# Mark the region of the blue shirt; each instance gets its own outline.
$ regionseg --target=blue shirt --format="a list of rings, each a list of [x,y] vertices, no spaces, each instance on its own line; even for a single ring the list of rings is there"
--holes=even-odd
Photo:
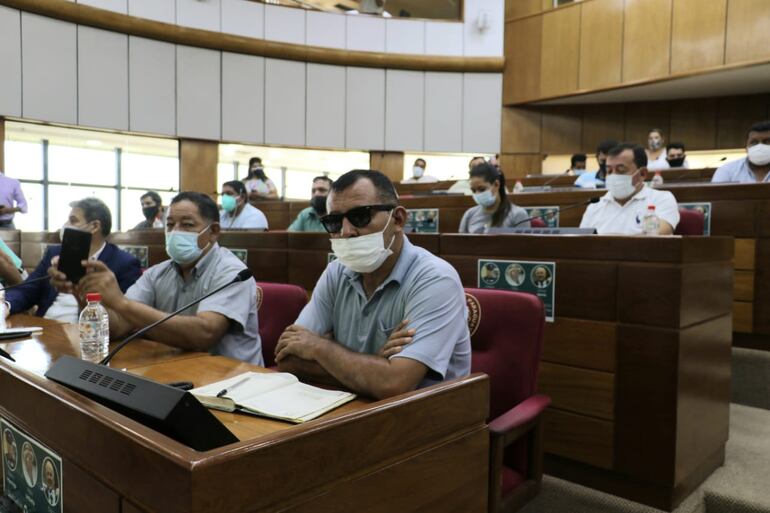
[[[301,313],[296,323],[318,334],[333,332],[335,340],[352,351],[376,355],[391,333],[405,318],[410,320],[408,327],[416,330],[413,341],[392,358],[409,358],[425,364],[429,370],[419,387],[427,386],[443,380],[464,376],[470,374],[471,354],[464,290],[456,270],[446,262],[423,249],[412,245],[405,235],[401,253],[391,273],[368,299],[359,273],[350,270],[335,260],[329,264],[319,280],[310,301]]]
[[[712,183],[726,183],[730,182],[739,183],[758,183],[756,176],[749,166],[748,159],[745,158],[728,162],[718,168],[711,179]],[[770,172],[764,178],[763,183],[770,183]]]

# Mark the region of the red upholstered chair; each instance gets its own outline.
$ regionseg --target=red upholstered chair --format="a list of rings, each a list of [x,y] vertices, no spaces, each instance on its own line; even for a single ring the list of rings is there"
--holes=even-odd
[[[679,210],[680,220],[674,232],[675,235],[692,236],[700,236],[704,235],[704,228],[705,218],[703,213],[697,210],[681,209]]]
[[[540,490],[542,475],[542,453],[541,414],[550,403],[550,397],[535,394],[539,363],[541,359],[545,312],[541,300],[532,294],[496,290],[467,288],[466,293],[472,349],[472,372],[484,372],[490,377],[490,454],[489,513],[496,513],[517,511],[534,497]]]
[[[532,228],[546,228],[547,226],[546,222],[541,218],[535,218],[530,221],[530,224]]]
[[[257,306],[260,338],[262,343],[262,352],[266,368],[275,366],[274,353],[279,337],[287,327],[295,322],[307,302],[306,291],[301,287],[295,285],[261,282],[257,282]]]

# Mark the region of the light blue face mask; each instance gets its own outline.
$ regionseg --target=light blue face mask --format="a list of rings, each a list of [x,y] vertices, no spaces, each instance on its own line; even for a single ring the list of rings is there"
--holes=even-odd
[[[197,238],[203,233],[209,229],[209,224],[205,229],[198,233],[192,232],[176,231],[166,232],[166,252],[171,259],[178,264],[182,265],[190,263],[199,258],[205,248],[202,249],[198,247]]]
[[[473,198],[476,203],[484,208],[488,208],[492,207],[495,203],[496,197],[490,189],[485,190],[485,191],[473,194]]]
[[[237,201],[236,197],[224,193],[221,197],[221,203],[222,207],[225,211],[229,213],[235,210],[237,205]]]

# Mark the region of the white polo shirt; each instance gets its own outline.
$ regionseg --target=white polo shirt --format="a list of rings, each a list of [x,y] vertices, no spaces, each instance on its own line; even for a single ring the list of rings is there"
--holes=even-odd
[[[675,229],[680,219],[678,207],[676,200],[672,193],[668,191],[656,190],[646,185],[622,206],[608,192],[595,204],[589,205],[584,214],[580,224],[580,228],[596,228],[598,234],[642,235],[643,231],[643,220],[649,205],[655,205],[658,218],[667,222]]]

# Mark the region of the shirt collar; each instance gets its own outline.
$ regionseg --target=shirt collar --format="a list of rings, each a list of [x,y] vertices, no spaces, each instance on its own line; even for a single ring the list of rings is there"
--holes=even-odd
[[[98,250],[93,254],[89,257],[89,260],[98,260],[101,254],[105,248],[106,246],[106,242],[104,242]]]
[[[389,275],[377,289],[381,289],[391,282],[402,283],[407,272],[417,255],[415,248],[404,234],[402,247],[397,262]],[[343,265],[343,274],[352,282],[358,281],[361,274],[351,270]]]

